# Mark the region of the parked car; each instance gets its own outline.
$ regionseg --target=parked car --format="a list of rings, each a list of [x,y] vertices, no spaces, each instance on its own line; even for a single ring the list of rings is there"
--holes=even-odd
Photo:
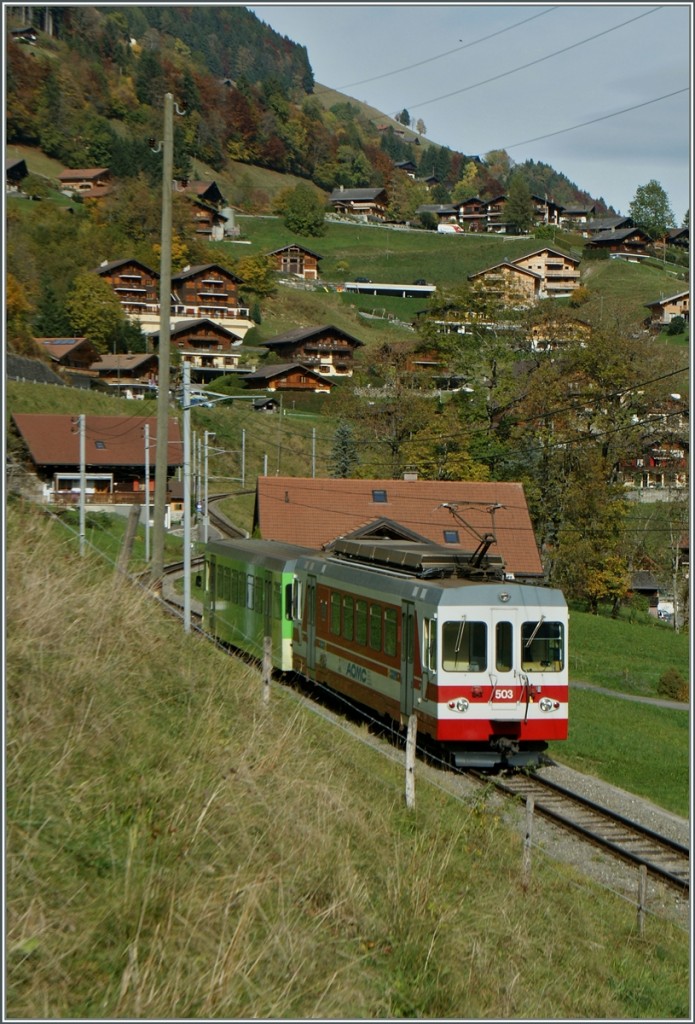
[[[355,282],[358,283],[371,283],[371,281],[368,277],[359,276],[354,278]]]
[[[427,281],[424,279],[418,279],[413,282],[413,284],[418,286],[427,285]]]

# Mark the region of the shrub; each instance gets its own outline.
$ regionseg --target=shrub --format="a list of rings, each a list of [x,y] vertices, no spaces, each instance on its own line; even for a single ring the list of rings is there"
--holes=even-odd
[[[686,322],[683,316],[674,316],[670,322],[667,329],[667,335],[672,336],[680,334],[684,332],[686,327]]]
[[[689,685],[678,670],[673,667],[671,667],[662,674],[659,680],[657,688],[659,695],[673,700],[685,702],[689,701]]]

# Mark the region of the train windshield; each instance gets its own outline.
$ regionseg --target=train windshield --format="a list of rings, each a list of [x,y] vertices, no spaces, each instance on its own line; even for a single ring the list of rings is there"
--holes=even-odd
[[[522,651],[522,670],[536,672],[554,672],[563,670],[565,654],[564,629],[562,622],[547,621],[542,615],[540,620],[524,622],[521,629]]]
[[[487,623],[477,621],[467,621],[465,615],[461,620],[444,622],[442,632],[442,668],[446,671],[484,672],[487,668]]]

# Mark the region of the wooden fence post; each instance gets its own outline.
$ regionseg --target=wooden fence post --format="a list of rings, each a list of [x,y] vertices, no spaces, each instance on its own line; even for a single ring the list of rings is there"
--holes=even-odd
[[[638,889],[638,909],[637,913],[639,934],[641,938],[644,934],[645,914],[647,898],[647,865],[640,865]]]
[[[417,717],[416,713],[412,713],[409,717],[408,722],[405,756],[406,775],[405,776],[405,802],[408,809],[414,808],[415,804],[415,789],[414,778],[416,747],[417,727]]]
[[[527,890],[530,882],[533,821],[535,802],[533,796],[528,796],[526,800],[525,835],[523,853],[522,882],[522,886],[525,892]]]
[[[267,705],[270,700],[270,687],[272,667],[272,638],[265,635],[263,647],[262,678],[263,692],[263,702]]]

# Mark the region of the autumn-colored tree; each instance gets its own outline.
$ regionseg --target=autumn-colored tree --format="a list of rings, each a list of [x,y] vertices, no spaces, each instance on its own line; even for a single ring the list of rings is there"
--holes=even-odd
[[[242,279],[244,289],[251,292],[260,297],[271,295],[276,288],[275,266],[271,258],[258,253],[258,255],[248,256],[239,259],[235,267],[235,272]]]
[[[490,475],[487,466],[473,459],[467,445],[468,435],[454,402],[449,402],[439,414],[430,416],[425,425],[403,446],[408,466],[417,471],[419,477],[428,480],[488,480]]]
[[[7,343],[9,348],[17,354],[36,357],[37,353],[31,330],[29,317],[32,311],[32,305],[27,296],[23,286],[11,272],[6,275],[6,291],[5,298]]]

